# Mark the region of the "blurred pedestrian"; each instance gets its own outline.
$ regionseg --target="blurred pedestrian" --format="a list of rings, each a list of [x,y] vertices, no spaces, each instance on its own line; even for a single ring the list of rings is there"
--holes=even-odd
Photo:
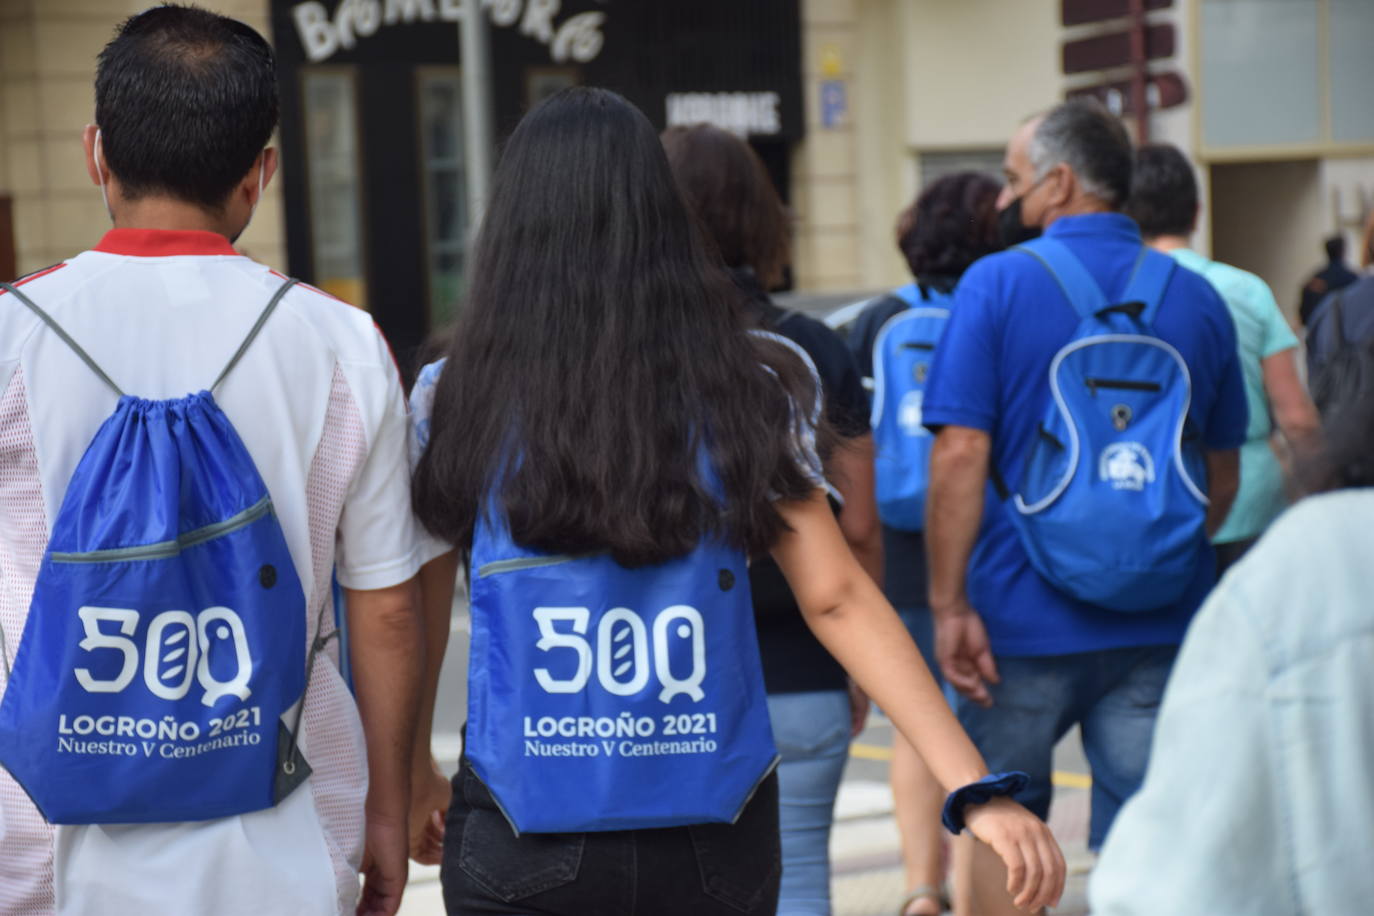
[[[1120,804],[1136,789],[1144,772],[1155,712],[1178,642],[1216,575],[1208,535],[1218,530],[1234,495],[1247,415],[1232,320],[1207,281],[1143,246],[1136,225],[1118,211],[1129,195],[1133,158],[1129,138],[1120,123],[1099,104],[1073,100],[1027,122],[1015,134],[1006,153],[1002,210],[1045,232],[1037,241],[979,260],[957,286],[949,325],[936,351],[924,402],[924,422],[938,433],[932,456],[926,534],[939,659],[962,723],[989,759],[1030,772],[1031,787],[1018,796],[1042,818],[1049,813],[1053,748],[1071,726],[1079,725],[1093,776],[1090,848],[1099,846]],[[1001,912],[998,869],[980,846],[975,852],[976,914]]]
[[[1199,213],[1198,187],[1190,164],[1179,149],[1167,144],[1148,144],[1137,150],[1131,197],[1124,211],[1137,222],[1147,244],[1174,257],[1181,265],[1204,276],[1221,295],[1235,323],[1249,415],[1246,443],[1241,450],[1239,490],[1225,522],[1213,537],[1217,555],[1218,577],[1244,553],[1285,506],[1283,472],[1270,440],[1276,429],[1299,455],[1309,454],[1316,441],[1319,423],[1316,410],[1299,377],[1296,356],[1298,342],[1267,284],[1257,275],[1204,257],[1188,247]]]
[[[952,830],[965,810],[969,827],[1017,865],[1010,889],[1027,906],[1051,902],[1062,889],[1063,861],[1046,829],[1004,796],[1021,781],[1014,773],[990,777],[951,714],[897,617],[849,550],[826,499],[812,440],[819,384],[789,343],[748,328],[719,260],[711,258],[679,194],[658,137],[646,118],[617,94],[580,87],[555,94],[524,118],[505,146],[475,250],[468,296],[445,361],[425,368],[413,393],[416,513],[435,537],[424,577],[426,615],[446,618],[460,557],[470,569],[472,626],[466,739],[445,828],[443,878],[446,904],[452,913],[773,913],[780,873],[776,776],[745,567],[748,555],[772,554],[814,633],[913,740],[952,797],[946,803]]]
[[[1188,631],[1162,704],[1150,766],[1141,790],[1122,810],[1090,882],[1091,910],[1099,916],[1143,914],[1280,916],[1367,912],[1374,889],[1368,854],[1374,840],[1374,664],[1374,608],[1371,604],[1367,533],[1374,520],[1374,401],[1366,390],[1357,402],[1337,405],[1324,429],[1325,451],[1303,482],[1319,491],[1283,515],[1210,596]]]
[[[856,558],[875,582],[882,579],[882,544],[873,493],[873,443],[867,413],[867,399],[851,356],[836,334],[817,319],[775,305],[766,291],[776,286],[789,259],[789,217],[760,159],[744,140],[716,126],[671,127],[661,137],[671,169],[688,206],[722,256],[741,294],[740,300],[756,326],[780,334],[800,347],[818,372],[824,395],[824,416],[839,440],[824,460],[826,481],[834,489],[839,527]],[[749,577],[773,734],[780,756],[778,780],[783,869],[778,916],[825,916],[830,913],[829,841],[835,801],[853,733],[861,727],[869,704],[858,690],[851,693],[844,669],[810,632],[782,573],[772,558],[762,557],[750,564]],[[936,784],[939,805],[945,797]]]
[[[1324,247],[1328,260],[1327,265],[1312,276],[1303,286],[1300,297],[1299,316],[1303,325],[1307,326],[1316,307],[1331,293],[1344,288],[1355,282],[1359,275],[1350,269],[1345,263],[1346,243],[1343,235],[1335,235],[1324,240]]]
[[[879,465],[884,563],[884,591],[907,627],[938,682],[942,682],[935,656],[934,629],[927,601],[927,578],[923,530],[931,435],[921,423],[921,404],[929,363],[943,329],[959,278],[975,260],[1000,249],[996,203],[1001,185],[983,173],[964,172],[937,179],[898,217],[896,240],[915,281],[873,301],[854,322],[847,339],[862,374],[875,380],[873,423],[880,446]],[[890,775],[908,889],[901,908],[902,916],[927,916],[943,912],[950,904],[944,886],[946,855],[938,816],[944,793],[910,744],[895,734]]]
[[[1361,251],[1361,264],[1364,274],[1353,283],[1327,296],[1314,311],[1308,323],[1307,346],[1308,379],[1316,406],[1325,419],[1335,406],[1362,402],[1365,390],[1374,391],[1374,380],[1366,354],[1374,340],[1374,239],[1374,212],[1366,222]]]
[[[418,568],[407,481],[405,400],[390,350],[369,315],[236,253],[234,247],[275,173],[278,94],[272,48],[252,27],[203,10],[165,4],[127,19],[98,57],[94,123],[83,131],[85,163],[114,224],[93,249],[20,281],[0,296],[0,644],[6,686],[0,712],[0,913],[395,914],[407,879],[408,747],[418,686],[419,628],[412,580]],[[332,573],[346,592],[354,693],[340,675]]]

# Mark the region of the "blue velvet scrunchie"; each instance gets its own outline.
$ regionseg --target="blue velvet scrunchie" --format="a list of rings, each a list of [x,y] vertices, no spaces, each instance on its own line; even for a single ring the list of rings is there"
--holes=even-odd
[[[959,835],[965,827],[964,813],[967,806],[985,803],[996,797],[1013,795],[1023,790],[1029,784],[1030,776],[1020,770],[987,775],[976,782],[962,787],[949,794],[943,808],[942,823],[952,834]]]

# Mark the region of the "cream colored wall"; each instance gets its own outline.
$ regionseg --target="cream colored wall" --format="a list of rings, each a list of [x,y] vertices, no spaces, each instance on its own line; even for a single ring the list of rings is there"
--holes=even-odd
[[[1323,236],[1339,233],[1343,233],[1347,240],[1348,262],[1358,268],[1360,259],[1359,250],[1365,221],[1374,207],[1374,157],[1324,159],[1322,171],[1324,194]],[[1317,263],[1325,256],[1320,247],[1314,243],[1306,253]]]
[[[1058,100],[1062,82],[1058,74],[1058,0],[802,0],[803,56],[807,133],[794,158],[794,204],[799,218],[795,261],[800,289],[874,291],[907,281],[907,270],[894,244],[892,229],[898,212],[911,200],[918,185],[917,159],[921,151],[1000,148],[1020,120]],[[848,123],[829,131],[818,123],[821,54],[828,45],[841,52],[850,110]]]
[[[1213,165],[1213,205],[1219,217],[1214,221],[1214,256],[1256,272],[1268,282],[1291,321],[1295,324],[1300,286],[1325,263],[1323,239],[1340,232],[1347,237],[1349,264],[1358,268],[1362,224],[1374,202],[1374,157],[1356,157]]]
[[[854,79],[854,62],[860,50],[858,31],[858,0],[802,0],[803,47],[802,57],[806,136],[793,155],[793,205],[797,220],[793,262],[798,289],[813,291],[856,289],[861,277],[857,198],[857,152],[853,105],[860,95]],[[829,46],[837,52],[842,66],[838,78],[846,80],[851,110],[846,121],[828,130],[819,121],[822,52]]]
[[[1019,122],[1059,101],[1062,85],[1059,69],[1059,0],[903,0],[904,15],[901,21],[905,41],[906,141],[914,149],[960,149],[1002,146]]]
[[[1320,266],[1320,239],[1325,235],[1326,211],[1322,203],[1322,169],[1319,160],[1214,165],[1211,170],[1213,257],[1258,274],[1270,284],[1278,301],[1292,320],[1299,288],[1313,269]]]
[[[0,0],[0,150],[0,187],[14,195],[18,265],[21,273],[41,268],[92,246],[110,225],[99,194],[86,173],[80,136],[83,126],[93,121],[93,85],[95,57],[123,18],[148,6],[147,0]],[[284,238],[278,185],[266,195],[251,228],[242,237],[240,246],[262,261],[284,265]],[[244,20],[267,35],[268,19],[266,0],[218,0],[216,10]]]
[[[855,101],[858,148],[856,188],[858,194],[860,283],[865,289],[887,289],[910,281],[908,269],[895,244],[894,227],[897,214],[912,201],[917,186],[911,153],[902,139],[910,89],[904,78],[909,5],[903,0],[862,0],[859,35],[862,51],[857,63],[856,84],[863,90]]]

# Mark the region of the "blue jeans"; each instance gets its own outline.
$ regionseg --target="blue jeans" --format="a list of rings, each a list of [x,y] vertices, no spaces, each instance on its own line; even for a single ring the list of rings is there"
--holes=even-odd
[[[848,694],[843,691],[820,691],[816,692],[769,694],[768,701],[774,739],[782,759],[777,771],[779,786],[779,817],[782,846],[783,871],[777,916],[830,916],[829,841],[835,801],[848,753],[851,720]]]
[[[1156,716],[1177,650],[1177,646],[1116,649],[1047,657],[997,657],[996,662],[1001,681],[990,688],[994,706],[985,709],[960,694],[955,699],[955,714],[994,772],[1019,769],[1031,775],[1031,784],[1016,799],[1043,819],[1048,817],[1052,792],[1052,755],[1054,746],[1077,723],[1093,777],[1089,847],[1098,850],[1122,804],[1138,789],[1145,775]]]
[[[897,606],[895,610],[911,636],[938,686],[944,688],[944,680],[936,658],[935,649],[934,623],[931,611],[928,606]]]

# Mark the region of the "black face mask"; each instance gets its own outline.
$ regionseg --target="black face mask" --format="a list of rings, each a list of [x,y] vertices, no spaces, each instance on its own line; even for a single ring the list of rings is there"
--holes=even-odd
[[[1026,226],[1022,220],[1022,202],[1025,195],[1016,198],[1005,208],[998,213],[998,228],[1003,246],[1009,248],[1032,240],[1042,235],[1042,230],[1038,227]]]

